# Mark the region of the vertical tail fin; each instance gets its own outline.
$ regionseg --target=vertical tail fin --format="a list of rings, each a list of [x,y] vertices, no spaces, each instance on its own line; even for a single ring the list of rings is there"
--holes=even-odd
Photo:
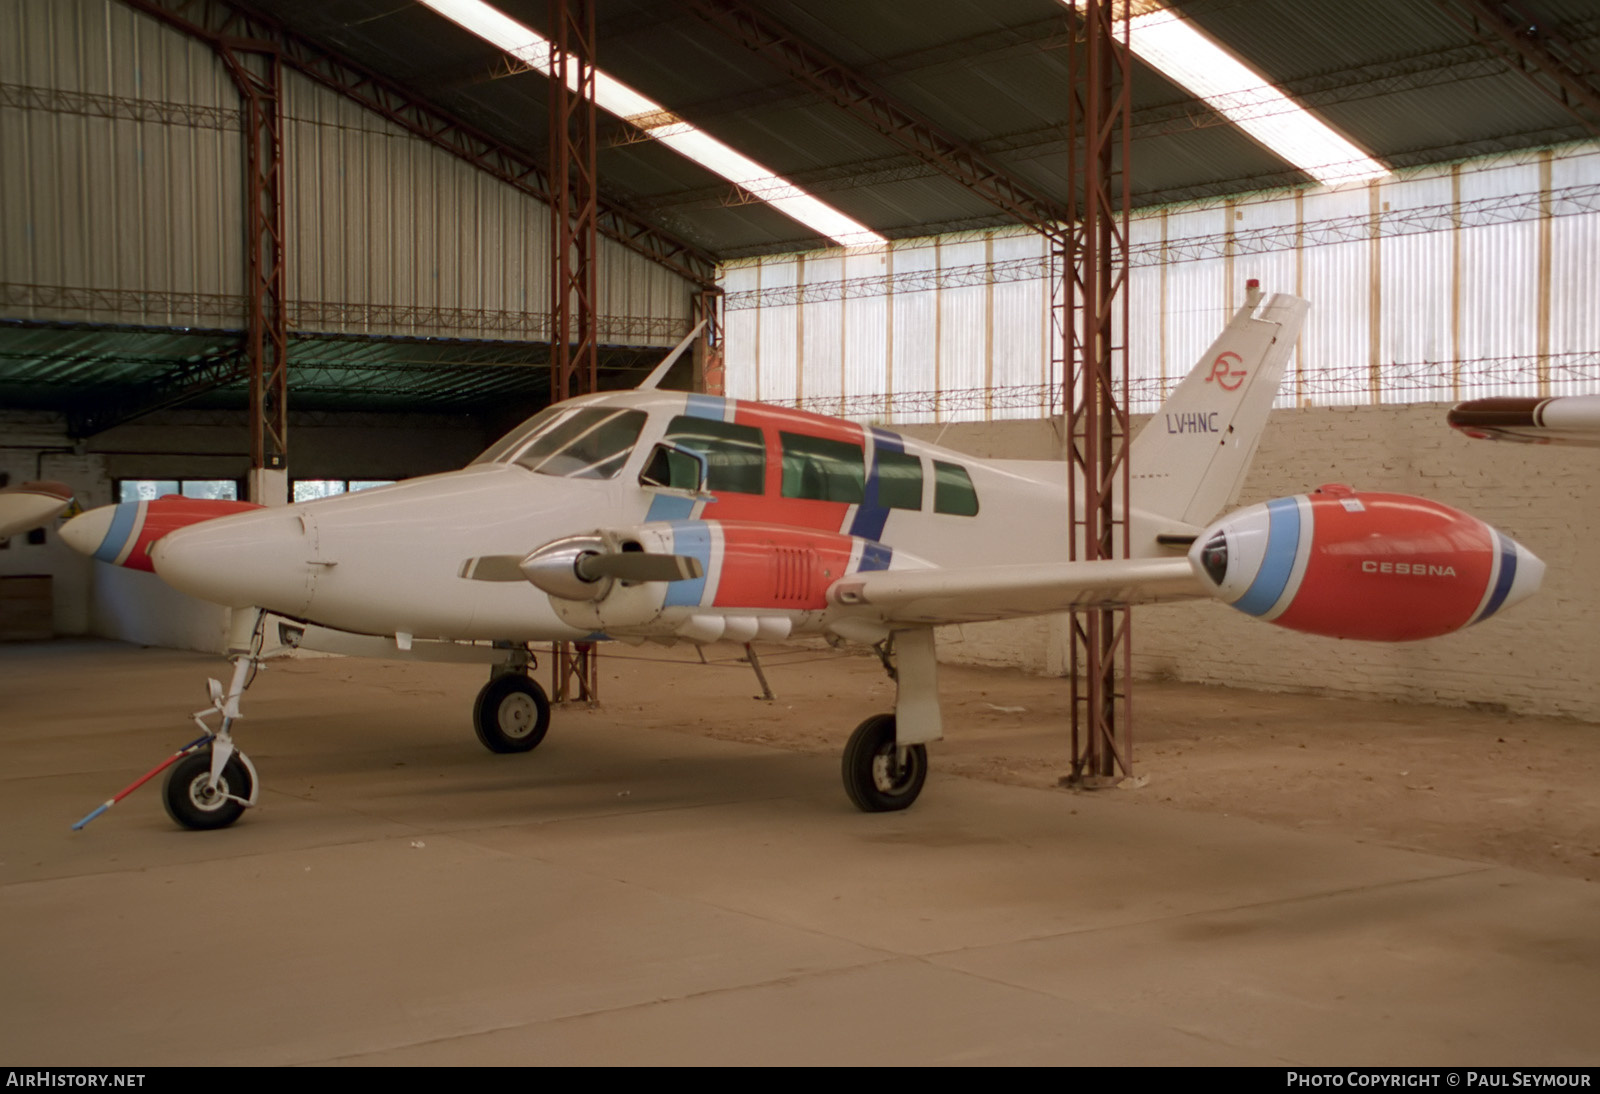
[[[1287,294],[1273,294],[1261,307],[1261,291],[1252,285],[1248,302],[1237,311],[1227,327],[1134,440],[1130,449],[1132,508],[1192,525],[1204,525],[1236,499],[1258,444],[1309,303]]]

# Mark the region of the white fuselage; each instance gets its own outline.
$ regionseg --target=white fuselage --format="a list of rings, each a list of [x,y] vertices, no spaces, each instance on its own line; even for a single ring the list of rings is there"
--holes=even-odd
[[[170,533],[151,551],[158,574],[180,590],[218,603],[250,606],[356,633],[522,642],[582,638],[586,632],[560,622],[546,594],[525,583],[473,581],[461,576],[464,562],[485,556],[523,556],[558,538],[662,521],[737,521],[854,535],[892,548],[905,564],[962,567],[1061,560],[1069,555],[1066,465],[977,460],[876,428],[733,400],[650,391],[588,396],[555,410],[635,412],[643,422],[628,448],[595,477],[570,473],[576,462],[539,466],[537,455],[518,458],[516,444],[497,454],[499,460],[381,488],[207,521]],[[656,444],[669,436],[682,440],[686,421],[712,421],[759,435],[765,465],[749,473],[745,491],[670,489],[640,483]],[[823,497],[797,495],[829,492],[803,483],[806,456],[784,448],[819,438],[858,463],[860,482]],[[873,504],[882,485],[880,451],[919,468],[920,487],[902,476],[895,505]],[[1135,520],[1135,556],[1154,553],[1155,521]]]

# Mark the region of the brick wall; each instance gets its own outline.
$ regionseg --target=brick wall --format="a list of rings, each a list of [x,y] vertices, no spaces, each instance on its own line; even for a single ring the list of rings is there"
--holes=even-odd
[[[1523,543],[1547,563],[1544,586],[1536,596],[1477,627],[1438,639],[1407,644],[1370,644],[1314,638],[1262,623],[1217,603],[1195,603],[1138,609],[1133,625],[1135,675],[1260,688],[1460,705],[1485,705],[1526,713],[1565,715],[1600,723],[1600,450],[1469,441],[1445,427],[1443,404],[1274,411],[1239,502],[1241,506],[1339,481],[1363,489],[1419,494],[1470,511]],[[1015,665],[1039,672],[1062,672],[1065,628],[1055,620],[945,629],[940,650],[949,661]],[[979,454],[1038,458],[1039,423],[1018,423],[1018,452],[1006,452],[1004,423],[985,425]],[[963,448],[959,427],[952,427],[944,443]]]

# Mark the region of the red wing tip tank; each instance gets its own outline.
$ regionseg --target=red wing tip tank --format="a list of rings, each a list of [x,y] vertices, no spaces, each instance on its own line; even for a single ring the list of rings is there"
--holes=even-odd
[[[1400,494],[1359,492],[1332,484],[1310,494],[1276,499],[1239,510],[1204,531],[1190,550],[1190,562],[1218,598],[1245,613],[1283,627],[1327,637],[1396,642],[1438,637],[1475,624],[1531,596],[1541,584],[1545,564],[1524,547],[1480,519],[1438,502]]]

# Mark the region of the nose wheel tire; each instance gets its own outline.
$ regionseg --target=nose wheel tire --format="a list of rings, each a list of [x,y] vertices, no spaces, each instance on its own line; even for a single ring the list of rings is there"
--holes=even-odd
[[[175,822],[186,828],[198,830],[219,829],[233,824],[244,812],[245,806],[234,798],[251,800],[255,786],[250,773],[237,754],[230,757],[224,766],[215,788],[208,788],[212,756],[210,748],[187,756],[169,769],[164,786],[163,799],[166,810]]]
[[[852,734],[843,753],[842,773],[845,789],[852,802],[863,812],[886,812],[906,809],[916,800],[925,782],[928,766],[925,746],[919,743],[902,749],[896,747],[896,722],[893,714],[879,714],[865,720]]]
[[[497,753],[514,753],[531,751],[541,743],[549,727],[550,705],[545,692],[538,684],[526,676],[516,673],[509,673],[494,678],[479,692],[474,705],[473,718],[476,735],[485,748]]]

